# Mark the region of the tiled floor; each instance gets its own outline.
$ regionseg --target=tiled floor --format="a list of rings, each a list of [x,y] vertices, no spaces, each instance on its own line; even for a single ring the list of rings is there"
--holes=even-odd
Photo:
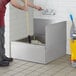
[[[76,68],[73,68],[70,63],[70,56],[66,55],[66,56],[60,58],[47,64],[48,65],[39,64],[30,62],[18,60],[14,60],[10,65],[9,67],[0,67],[0,76],[76,76]]]

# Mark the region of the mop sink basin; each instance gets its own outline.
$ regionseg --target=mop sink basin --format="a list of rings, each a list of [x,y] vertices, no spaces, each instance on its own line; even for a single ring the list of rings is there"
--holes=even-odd
[[[40,44],[45,44],[45,40],[42,40],[40,37],[40,39],[36,36],[35,35],[33,36],[30,35],[30,39],[29,37],[27,37],[16,41],[23,42],[33,44],[39,45]]]
[[[51,21],[50,20],[40,19],[34,19],[34,26],[35,24],[34,29],[34,37],[35,35],[37,39],[35,39],[41,43],[41,44],[28,43],[26,38],[24,38],[20,40],[12,41],[11,44],[11,56],[16,59],[27,60],[25,61],[30,61],[38,63],[46,64],[49,63],[49,62],[54,60],[60,57],[65,55],[66,53],[66,21],[64,21],[56,23],[51,24]],[[46,24],[49,22],[50,22],[50,24]]]

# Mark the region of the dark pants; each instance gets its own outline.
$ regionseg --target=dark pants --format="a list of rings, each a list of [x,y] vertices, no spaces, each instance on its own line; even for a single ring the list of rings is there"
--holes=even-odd
[[[5,27],[0,27],[0,61],[2,61],[5,56],[5,48],[4,48],[5,36],[4,38]]]

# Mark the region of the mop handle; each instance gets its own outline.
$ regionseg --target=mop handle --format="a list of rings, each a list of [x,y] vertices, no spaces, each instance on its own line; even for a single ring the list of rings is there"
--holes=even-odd
[[[30,28],[29,17],[29,12],[26,12],[26,25],[27,35],[30,35]]]
[[[29,18],[29,12],[27,10],[25,14],[26,20],[26,30],[27,36],[30,35],[30,29]],[[22,0],[24,3],[26,8],[28,8],[27,2],[29,1],[26,0]]]
[[[27,10],[25,15],[26,19],[26,29],[27,33],[26,31],[28,37],[30,34],[30,29],[29,18],[29,12]],[[28,7],[27,4],[27,0],[25,0],[25,6]]]
[[[70,31],[70,35],[71,39],[73,39],[73,35],[75,32],[75,24],[74,23],[72,14],[70,14],[70,18],[72,22],[72,25]]]
[[[29,13],[27,10],[25,15],[26,19],[26,29],[27,33],[26,31],[28,37],[30,34],[30,24]],[[27,1],[28,0],[26,0],[26,1]]]
[[[70,14],[70,18],[73,23],[73,18],[72,14]]]
[[[72,22],[72,27],[74,31],[75,27],[74,20],[72,19],[74,19],[72,14],[70,14],[70,18]]]

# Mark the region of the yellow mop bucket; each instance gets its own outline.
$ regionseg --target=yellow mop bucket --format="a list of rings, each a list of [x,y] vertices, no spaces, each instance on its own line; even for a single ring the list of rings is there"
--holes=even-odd
[[[70,45],[71,57],[71,61],[76,61],[76,40],[70,40]]]
[[[72,22],[72,24],[70,32],[70,45],[71,57],[71,62],[73,67],[76,67],[76,28],[74,23],[72,14],[70,14],[70,18]]]

